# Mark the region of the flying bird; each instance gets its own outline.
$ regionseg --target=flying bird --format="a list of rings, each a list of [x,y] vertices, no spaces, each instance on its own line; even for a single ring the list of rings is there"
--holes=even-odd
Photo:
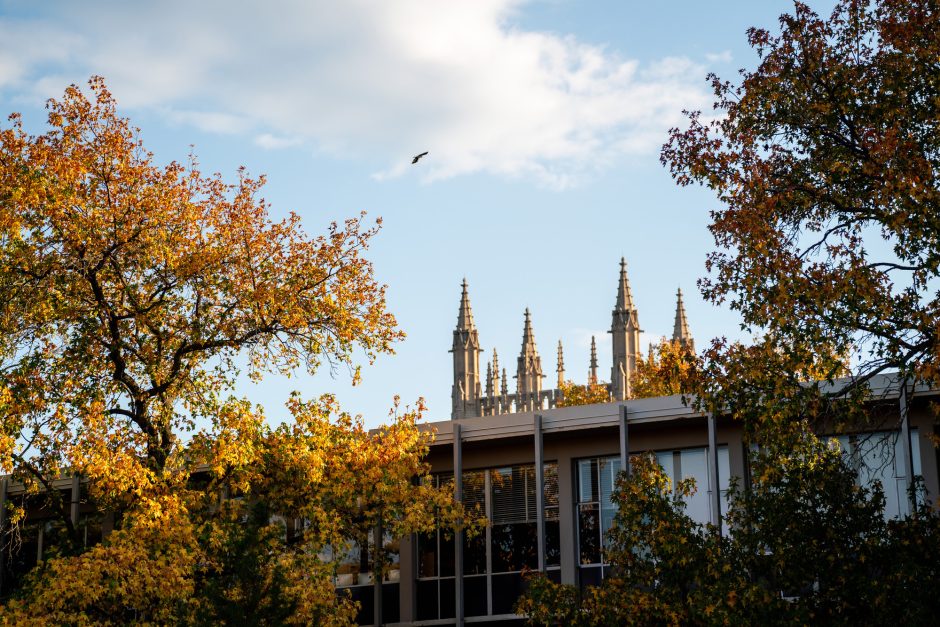
[[[412,161],[412,164],[416,164],[419,160],[428,154],[428,150],[424,152],[419,154],[414,157]]]

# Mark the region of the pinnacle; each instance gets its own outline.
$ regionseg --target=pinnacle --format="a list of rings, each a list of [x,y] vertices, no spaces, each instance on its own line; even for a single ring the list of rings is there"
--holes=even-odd
[[[468,291],[468,284],[465,277],[462,282],[462,292],[457,324],[457,330],[473,330],[475,327],[472,314]]]
[[[633,298],[627,273],[627,265],[625,260],[622,256],[620,264],[620,272],[615,310],[615,312],[630,311],[634,310]]]
[[[693,339],[690,332],[683,300],[681,288],[677,289],[677,299],[675,319],[674,324],[673,341],[678,341],[683,344],[691,346]]]
[[[525,313],[522,353],[525,354],[530,346],[533,354],[536,350],[534,334],[532,327],[530,313],[528,308],[526,308]]]

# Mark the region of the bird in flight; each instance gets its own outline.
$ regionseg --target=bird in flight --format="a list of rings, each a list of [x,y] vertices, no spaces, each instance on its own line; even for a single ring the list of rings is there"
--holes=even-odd
[[[419,160],[428,154],[428,150],[415,156],[412,161],[412,164],[416,164]]]

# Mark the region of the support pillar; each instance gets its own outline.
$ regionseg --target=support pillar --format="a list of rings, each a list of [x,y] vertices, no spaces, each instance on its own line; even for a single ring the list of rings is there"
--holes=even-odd
[[[73,475],[71,488],[70,515],[72,524],[77,528],[79,521],[80,491],[81,490],[80,479],[79,475]]]
[[[716,420],[714,415],[710,413],[707,418],[708,430],[709,482],[711,486],[710,495],[710,521],[712,525],[716,526],[721,534],[720,488],[719,480],[716,425]]]
[[[455,560],[454,564],[455,574],[455,622],[457,627],[462,627],[464,623],[463,567],[463,538],[464,534],[462,529],[456,529],[455,534]],[[453,427],[453,459],[454,481],[454,497],[456,501],[462,502],[462,459],[461,424],[455,420]]]
[[[0,480],[0,595],[5,594],[4,583],[4,577],[6,566],[6,560],[7,554],[3,549],[6,545],[4,534],[5,533],[6,509],[8,486],[9,479],[3,476]]]
[[[916,511],[916,496],[913,492],[913,454],[911,441],[909,419],[908,396],[907,390],[908,386],[908,380],[905,376],[900,382],[899,409],[901,416],[901,431],[900,435],[901,439],[903,458],[902,462],[906,480],[905,482],[910,510],[912,514]]]
[[[535,413],[534,420],[535,471],[535,489],[538,557],[538,570],[543,573],[545,569],[545,529],[544,506],[544,468],[542,422],[542,415]]]
[[[373,530],[374,537],[373,576],[374,612],[374,624],[379,627],[383,624],[383,609],[382,605],[383,597],[383,575],[380,568],[382,560],[380,558],[381,553],[384,549],[384,536],[381,519],[377,523]]]
[[[627,416],[627,407],[625,403],[619,404],[619,427],[620,449],[620,455],[621,471],[626,472],[628,476],[630,472],[629,463],[629,446]]]

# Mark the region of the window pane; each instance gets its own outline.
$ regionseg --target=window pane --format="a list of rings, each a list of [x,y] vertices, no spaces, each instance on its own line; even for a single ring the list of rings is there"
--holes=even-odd
[[[465,575],[481,574],[486,572],[486,536],[482,529],[475,537],[469,539],[465,533],[463,542],[464,550],[463,558],[464,562],[464,566],[463,570]]]
[[[578,519],[579,543],[579,563],[584,564],[600,563],[600,537],[601,533],[598,504],[583,504],[579,506]]]
[[[544,505],[546,509],[554,507],[557,508],[559,503],[558,498],[558,464],[553,462],[544,464],[544,473],[543,477],[544,483]]]
[[[439,534],[439,545],[440,549],[439,560],[439,576],[444,577],[450,577],[454,576],[455,547],[454,538],[454,534],[442,531]]]
[[[579,502],[593,502],[598,500],[597,469],[597,462],[594,458],[589,460],[581,460],[578,467],[579,485]]]
[[[556,520],[546,520],[545,525],[545,548],[546,552],[545,561],[546,566],[556,566],[560,565],[560,536],[559,523],[556,516]]]
[[[418,534],[417,539],[418,569],[418,577],[421,578],[433,577],[437,576],[437,532],[426,533]]]
[[[438,618],[438,580],[432,580],[428,581],[418,581],[416,588],[416,616],[417,620],[433,620]]]
[[[487,603],[487,576],[472,576],[470,577],[465,577],[463,582],[464,590],[464,603],[466,616],[484,616],[488,614]]]
[[[491,528],[492,545],[492,562],[493,572],[505,572],[520,571],[526,568],[533,569],[537,568],[537,557],[538,551],[536,531],[536,523],[518,523],[495,525]]]
[[[662,467],[664,472],[674,485],[675,481],[674,459],[674,455],[672,451],[668,451],[666,452],[659,452],[655,454],[657,463]]]
[[[680,466],[683,480],[691,478],[695,480],[696,489],[695,493],[686,498],[686,513],[695,521],[703,524],[708,522],[709,518],[708,492],[709,488],[706,449],[681,450],[680,457]]]
[[[512,574],[494,575],[492,581],[493,615],[509,614],[513,613],[513,609],[524,588],[521,574],[516,573]]]

